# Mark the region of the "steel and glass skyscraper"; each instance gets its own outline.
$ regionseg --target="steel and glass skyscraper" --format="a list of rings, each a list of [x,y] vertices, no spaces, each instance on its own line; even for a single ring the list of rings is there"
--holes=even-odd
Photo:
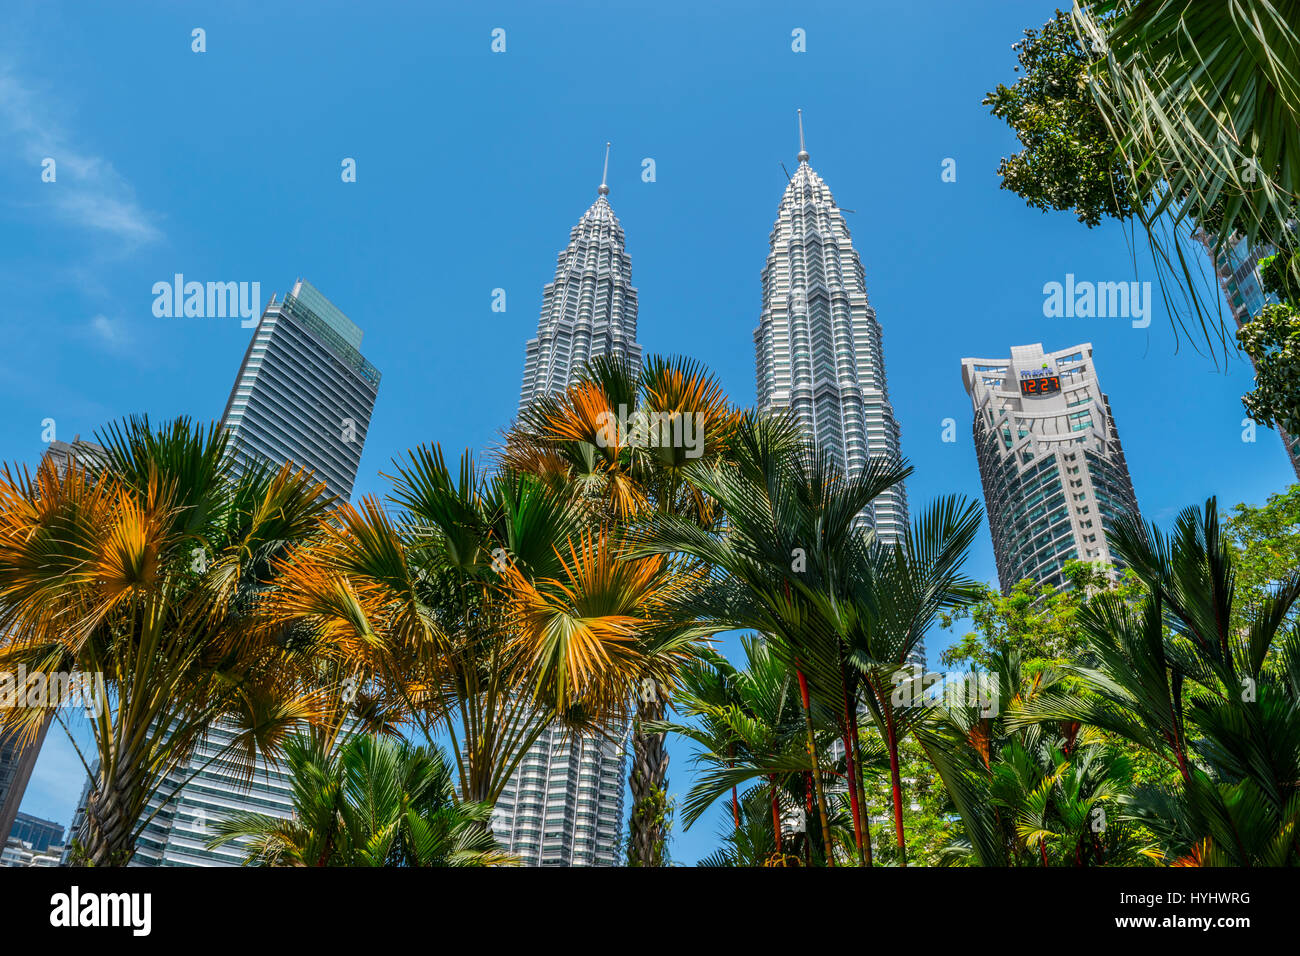
[[[307,281],[298,280],[282,301],[270,300],[250,343],[223,414],[223,421],[240,461],[259,459],[277,466],[287,460],[311,469],[333,495],[350,497],[381,378],[377,369],[360,354],[363,331]]]
[[[585,865],[609,866],[617,864],[623,816],[625,755],[623,741],[591,736],[565,736],[557,729],[546,729],[524,756],[496,804],[492,820],[493,831],[502,845],[529,865],[556,866]],[[611,356],[639,368],[643,354],[636,340],[637,295],[631,284],[631,260],[625,250],[624,232],[610,205],[607,181],[609,147],[606,143],[605,169],[596,200],[571,231],[569,243],[559,256],[554,280],[545,286],[537,337],[527,343],[520,412],[539,396],[563,391],[587,362],[598,356]]]
[[[638,368],[643,354],[636,340],[637,292],[631,284],[631,260],[625,250],[624,231],[608,200],[608,143],[603,176],[597,199],[572,228],[568,245],[559,254],[554,279],[545,285],[537,336],[527,342],[519,408],[521,413],[536,396],[563,391],[587,362],[598,356],[611,356]]]
[[[1059,587],[1066,583],[1062,571],[1067,560],[1114,564],[1105,534],[1120,515],[1139,510],[1108,397],[1102,392],[1094,365],[1092,344],[1087,343],[1046,354],[1041,344],[1012,347],[1009,359],[962,358],[962,381],[972,402],[974,439],[1000,583],[1007,592],[1022,578]]]
[[[312,471],[332,492],[346,499],[351,495],[380,380],[380,372],[359,353],[363,331],[311,284],[299,279],[281,302],[273,296],[258,324],[237,376],[223,416],[240,468],[256,459],[278,468],[285,460]],[[146,813],[157,811],[138,839],[133,866],[231,866],[240,864],[246,855],[241,842],[208,850],[212,824],[237,812],[253,811],[286,818],[292,813],[292,781],[284,766],[274,767],[259,753],[251,781],[241,779],[221,758],[238,731],[226,722],[216,722],[188,759],[164,780]]]
[[[625,760],[622,742],[589,735],[565,735],[560,728],[548,728],[528,750],[495,805],[492,821],[493,833],[504,847],[529,866],[614,866],[619,862],[623,807]]]
[[[770,238],[770,249],[762,275],[762,313],[755,333],[757,403],[760,410],[790,409],[817,447],[831,454],[850,477],[861,472],[870,457],[900,458],[900,431],[887,391],[880,324],[868,298],[864,271],[842,212],[824,181],[809,164],[800,113],[798,166],[784,193]],[[880,495],[865,515],[883,541],[897,540],[908,524],[908,510],[905,489],[900,484]]]

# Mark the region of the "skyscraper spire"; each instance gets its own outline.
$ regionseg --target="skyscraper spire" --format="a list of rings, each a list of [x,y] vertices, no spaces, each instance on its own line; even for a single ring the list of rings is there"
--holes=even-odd
[[[864,271],[843,215],[826,183],[809,165],[800,110],[798,117],[800,141],[799,164],[785,190],[770,238],[770,251],[762,275],[763,301],[759,325],[755,333],[758,406],[762,410],[789,409],[808,436],[852,478],[862,473],[871,458],[900,459],[900,430],[887,392],[880,324],[868,299]],[[906,495],[901,483],[880,494],[862,515],[884,541],[897,541],[909,525]]]
[[[519,411],[523,412],[537,396],[562,392],[594,357],[609,356],[639,368],[642,348],[636,341],[637,291],[631,284],[631,261],[625,250],[624,232],[607,198],[609,190],[607,179],[609,144],[606,144],[605,169],[597,197],[570,232],[569,243],[559,255],[553,281],[545,286],[536,337],[527,342]]]

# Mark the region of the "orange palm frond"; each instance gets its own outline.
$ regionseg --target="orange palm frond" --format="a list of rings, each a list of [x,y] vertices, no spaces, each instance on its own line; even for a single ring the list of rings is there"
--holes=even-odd
[[[564,572],[559,577],[530,581],[514,566],[507,567],[502,576],[513,607],[510,617],[512,649],[519,654],[519,665],[529,673],[535,694],[560,711],[579,703],[589,710],[608,713],[619,709],[636,677],[644,671],[647,663],[644,636],[651,623],[647,612],[671,586],[664,559],[658,556],[629,560],[620,556],[607,535],[587,533],[578,541],[567,542],[567,556],[556,549]]]
[[[1197,843],[1192,845],[1187,854],[1172,861],[1169,865],[1173,867],[1203,867],[1205,858],[1209,855],[1211,841],[1207,838]]]
[[[990,750],[991,736],[987,721],[978,721],[970,730],[967,735],[968,744],[979,756],[988,770],[990,766]]]

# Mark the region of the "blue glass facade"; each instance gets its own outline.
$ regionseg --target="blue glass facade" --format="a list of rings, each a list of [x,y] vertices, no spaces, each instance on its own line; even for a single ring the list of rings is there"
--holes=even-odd
[[[379,371],[359,353],[362,331],[310,284],[300,280],[281,303],[272,298],[256,329],[222,417],[240,460],[260,459],[277,465],[287,460],[310,469],[327,485],[329,493],[350,498],[381,377]]]

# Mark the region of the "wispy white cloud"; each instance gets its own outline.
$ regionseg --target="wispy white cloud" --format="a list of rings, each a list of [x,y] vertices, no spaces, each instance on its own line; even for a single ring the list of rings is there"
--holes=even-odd
[[[140,206],[131,185],[105,158],[86,152],[78,146],[54,118],[55,106],[20,82],[10,71],[0,72],[0,137],[15,145],[12,154],[30,166],[32,177],[39,176],[42,159],[55,159],[56,181],[40,192],[60,219],[68,223],[131,245],[154,241],[162,236],[151,215]]]
[[[88,329],[94,339],[109,350],[115,352],[123,351],[130,345],[130,339],[124,322],[111,320],[106,315],[97,314],[89,322]]]

